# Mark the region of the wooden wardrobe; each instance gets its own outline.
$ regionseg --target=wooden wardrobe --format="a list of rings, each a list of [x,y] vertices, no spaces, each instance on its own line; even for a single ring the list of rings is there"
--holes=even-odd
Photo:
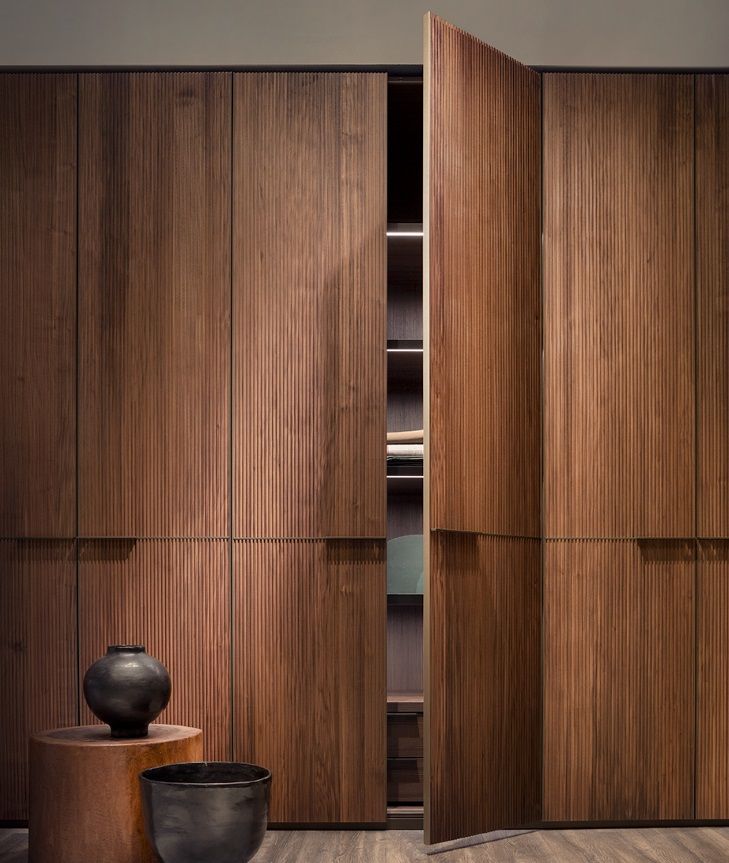
[[[7,695],[0,704],[0,819],[26,818],[26,739],[33,730],[92,721],[79,690],[85,668],[113,642],[141,642],[170,668],[174,697],[162,720],[203,727],[208,758],[261,762],[273,770],[271,821],[287,825],[384,826],[388,801],[388,676],[392,677],[392,609],[387,596],[388,487],[384,460],[388,415],[387,339],[405,338],[400,312],[419,317],[424,379],[405,398],[422,398],[425,450],[423,494],[407,485],[408,525],[423,524],[426,575],[423,607],[406,606],[423,648],[407,659],[424,692],[422,791],[426,841],[437,842],[498,829],[538,825],[729,820],[729,80],[726,73],[564,72],[528,68],[433,15],[425,21],[422,140],[419,114],[413,161],[392,155],[396,71],[7,72],[0,74],[0,401],[0,668]],[[409,227],[423,236],[400,258],[389,238],[393,195],[419,179],[421,139],[423,201]],[[393,311],[393,278],[409,283]]]

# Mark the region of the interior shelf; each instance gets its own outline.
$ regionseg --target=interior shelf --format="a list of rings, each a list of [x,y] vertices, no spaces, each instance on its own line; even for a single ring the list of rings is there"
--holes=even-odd
[[[423,830],[424,807],[421,805],[394,804],[387,807],[387,825],[389,829],[416,830]]]
[[[422,692],[388,692],[387,697],[387,709],[388,713],[422,713],[424,709],[424,698]]]
[[[387,235],[388,239],[396,241],[405,240],[417,241],[423,239],[423,224],[418,222],[411,223],[403,222],[397,223],[389,223],[387,226]]]

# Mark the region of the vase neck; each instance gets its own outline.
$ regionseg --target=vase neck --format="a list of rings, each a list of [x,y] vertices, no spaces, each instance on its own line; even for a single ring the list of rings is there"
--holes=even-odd
[[[109,645],[107,649],[107,654],[128,653],[145,653],[145,646],[141,645]]]

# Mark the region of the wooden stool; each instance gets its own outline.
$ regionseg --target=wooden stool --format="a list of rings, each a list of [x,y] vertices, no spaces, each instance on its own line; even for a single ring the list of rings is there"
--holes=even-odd
[[[202,760],[202,732],[198,729],[178,726],[149,725],[149,737],[133,739],[111,739],[109,727],[98,725],[57,729],[32,736],[30,742],[29,862],[34,863],[153,863],[158,859],[145,839],[138,774],[147,768],[171,763]]]

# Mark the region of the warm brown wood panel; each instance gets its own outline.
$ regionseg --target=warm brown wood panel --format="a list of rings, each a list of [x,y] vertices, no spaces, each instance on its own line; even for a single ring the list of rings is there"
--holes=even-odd
[[[429,800],[426,804],[427,841],[434,842],[532,823],[539,819],[541,784],[541,654],[540,650],[541,582],[541,545],[538,540],[497,538],[442,532],[432,536],[429,593],[429,671],[426,686],[426,756],[429,760]]]
[[[28,735],[45,729],[75,724],[77,716],[76,663],[76,585],[74,545],[72,541],[22,541],[0,540],[0,679],[3,683],[0,704],[0,820],[27,819],[28,775]]]
[[[540,75],[432,15],[426,21],[426,238],[426,366],[426,397],[429,401],[430,519],[432,528],[537,536],[540,531],[541,440],[540,397],[541,334],[540,315],[541,168]]]
[[[699,535],[709,537],[729,537],[729,75],[696,75],[696,213],[698,321],[698,397],[699,475],[697,529]]]
[[[236,720],[234,758],[266,765],[273,773],[270,818],[273,822],[317,823],[336,822],[385,822],[386,717],[385,710],[386,581],[384,541],[303,540],[278,542],[238,542],[234,543],[235,625],[234,699]]]
[[[385,536],[386,271],[386,74],[240,73],[234,78],[234,495],[234,534],[242,537]]]
[[[697,604],[698,686],[696,785],[696,817],[700,819],[729,819],[729,625],[729,540],[702,542],[700,546]]]
[[[71,537],[75,535],[75,419],[76,218],[76,75],[0,73],[0,369],[0,536]]]
[[[681,819],[693,818],[694,744],[694,549],[691,541],[656,540],[639,542],[548,542],[545,551],[544,594],[545,623],[544,686],[544,818],[548,821],[611,821]]]
[[[591,537],[692,536],[694,532],[694,338],[693,168],[693,77],[689,75],[571,74],[544,75],[545,502],[546,535],[556,537]]]
[[[108,644],[141,643],[168,668],[172,681],[171,703],[160,718],[161,722],[198,727],[204,730],[205,757],[212,759],[229,759],[231,735],[230,674],[230,588],[228,545],[225,541],[154,541],[113,540],[81,542],[80,548],[79,581],[80,670],[81,680],[90,663],[105,653]],[[94,722],[94,718],[83,703],[81,717],[84,723]]]
[[[425,836],[432,843],[532,822],[539,816],[541,763],[540,684],[540,536],[541,441],[540,392],[541,88],[538,74],[429,13],[425,20],[425,342],[426,544],[430,553],[425,601],[426,691]]]
[[[230,320],[231,75],[224,73],[144,73],[83,74],[80,79],[80,158],[79,239],[80,346],[79,451],[80,533],[85,536],[219,536],[227,534]]]

